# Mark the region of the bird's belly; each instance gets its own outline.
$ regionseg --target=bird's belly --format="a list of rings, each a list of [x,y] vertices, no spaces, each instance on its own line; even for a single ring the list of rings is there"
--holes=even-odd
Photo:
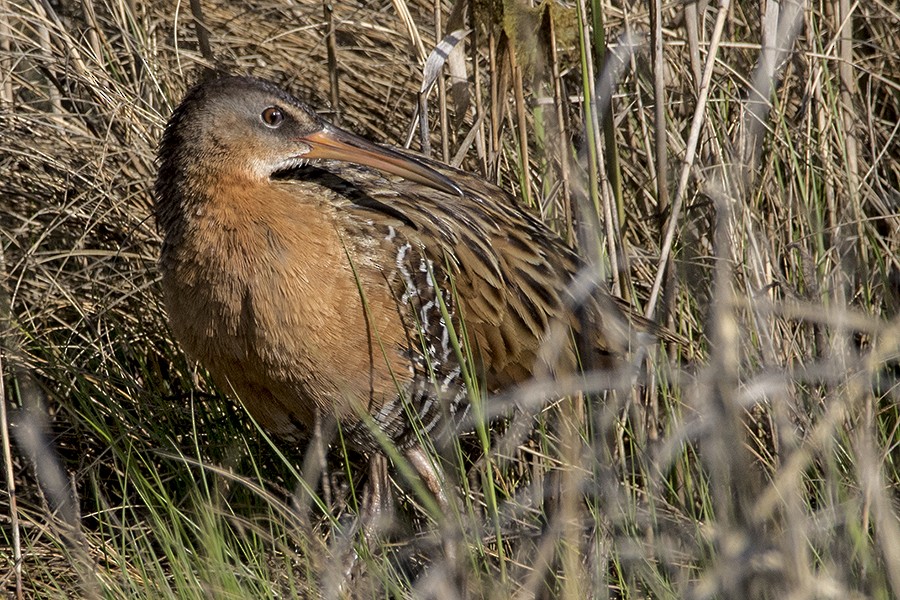
[[[363,289],[368,298],[364,306],[355,277],[335,279],[331,268],[327,277],[261,268],[251,276],[243,279],[215,277],[216,270],[203,270],[201,276],[162,278],[173,330],[187,352],[203,364],[221,389],[237,396],[252,415],[271,433],[296,439],[311,429],[318,415],[335,417],[351,434],[351,443],[371,448],[371,439],[363,430],[361,414],[405,416],[397,400],[405,393],[414,374],[405,349],[405,335],[392,299],[374,297],[385,292],[376,283]],[[380,423],[390,438],[399,424]],[[316,283],[315,289],[303,285],[303,281]]]

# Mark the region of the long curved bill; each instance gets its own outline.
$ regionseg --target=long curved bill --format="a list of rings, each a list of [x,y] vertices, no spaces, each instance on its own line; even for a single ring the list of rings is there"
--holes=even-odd
[[[463,191],[449,178],[412,157],[375,145],[361,137],[327,124],[322,130],[302,137],[300,140],[311,148],[302,157],[312,159],[333,159],[368,166],[430,187],[436,190],[463,197]]]

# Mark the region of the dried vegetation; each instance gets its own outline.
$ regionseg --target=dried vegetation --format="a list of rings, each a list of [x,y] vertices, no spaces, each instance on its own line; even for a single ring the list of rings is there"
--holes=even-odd
[[[0,5],[0,358],[7,489],[0,497],[5,588],[27,597],[460,597],[883,598],[900,596],[900,365],[900,36],[900,14],[893,2],[709,2],[658,4],[474,2],[435,5],[424,2],[301,2],[200,0],[205,27],[198,27],[186,4],[168,2],[3,0]],[[404,485],[407,523],[394,532],[394,547],[372,547],[344,535],[352,521],[343,502],[358,472],[332,455],[335,487],[327,498],[315,485],[307,496],[297,469],[303,452],[268,439],[180,353],[167,332],[154,269],[159,242],[151,214],[154,146],[173,104],[206,67],[267,77],[288,87],[343,125],[379,141],[423,147],[413,125],[423,62],[441,32],[470,27],[460,58],[442,77],[427,106],[432,153],[513,188],[562,234],[609,268],[610,286],[685,338],[682,348],[659,349],[643,393],[606,392],[598,402],[576,395],[507,461],[491,452],[467,470],[473,488],[464,513],[436,528],[417,505],[427,501]],[[467,552],[456,565],[439,560],[435,535],[459,535]],[[335,505],[302,511],[300,497]],[[353,542],[359,557],[346,578]]]

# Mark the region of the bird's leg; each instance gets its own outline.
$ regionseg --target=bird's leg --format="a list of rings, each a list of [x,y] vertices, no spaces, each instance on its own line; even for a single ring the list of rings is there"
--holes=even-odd
[[[374,541],[379,531],[383,530],[391,521],[393,514],[393,495],[390,488],[387,459],[383,454],[375,453],[369,461],[369,477],[363,489],[362,502],[360,517],[364,536],[367,542]]]
[[[434,464],[420,446],[416,445],[406,452],[406,457],[432,493],[437,501],[441,510],[445,514],[449,514],[451,507],[450,502],[445,491],[445,478],[439,466]]]
[[[333,429],[333,424],[329,427],[323,426],[324,421],[320,409],[316,407],[312,443],[311,447],[321,476],[321,482],[324,502],[329,509],[333,511],[333,500],[331,488],[331,482],[327,464],[326,449],[327,445],[326,438],[325,429]]]
[[[438,522],[440,528],[441,542],[445,556],[444,568],[449,568],[451,577],[459,582],[462,574],[458,571],[458,546],[459,530],[451,527],[453,521],[451,517],[455,512],[454,507],[445,490],[445,484],[446,480],[442,469],[430,459],[421,446],[416,445],[406,452],[406,457],[422,479],[437,501],[442,515]]]
[[[393,514],[393,497],[390,489],[387,468],[387,460],[383,454],[373,454],[369,462],[369,476],[362,489],[360,514],[354,528],[344,536],[338,536],[336,541],[340,544],[334,556],[345,566],[337,579],[332,575],[323,579],[323,598],[346,597],[350,583],[365,571],[366,566],[354,546],[356,535],[360,530],[370,553],[375,550],[375,542],[391,522]]]

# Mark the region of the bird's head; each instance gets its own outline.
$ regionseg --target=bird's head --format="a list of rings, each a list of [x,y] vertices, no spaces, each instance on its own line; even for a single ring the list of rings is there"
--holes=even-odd
[[[310,161],[329,159],[364,165],[414,181],[440,191],[458,195],[463,193],[450,179],[411,156],[373,144],[322,119],[307,105],[270,82],[246,77],[226,77],[200,84],[189,91],[168,122],[158,152],[160,168],[156,194],[172,193],[174,186],[190,184],[192,179],[227,176],[231,175],[257,182],[267,180],[275,174],[304,165]]]

